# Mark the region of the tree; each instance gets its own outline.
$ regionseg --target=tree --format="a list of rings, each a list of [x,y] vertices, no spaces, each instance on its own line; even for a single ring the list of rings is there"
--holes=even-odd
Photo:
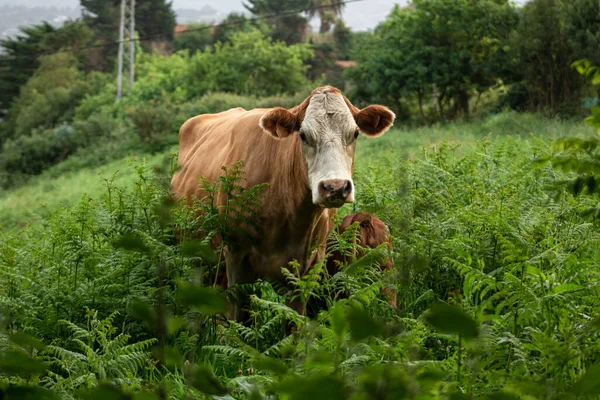
[[[136,0],[135,6],[136,28],[141,38],[152,38],[149,40],[172,40],[176,23],[176,15],[172,8],[172,2],[165,0]]]
[[[289,44],[298,43],[304,40],[305,33],[308,26],[308,21],[299,14],[310,7],[311,0],[248,0],[248,3],[243,3],[244,7],[249,10],[252,14],[259,16],[270,16],[269,22],[273,31],[272,37],[276,40],[282,40]]]
[[[40,57],[40,66],[21,89],[19,95],[14,101],[7,115],[6,123],[8,128],[3,139],[30,135],[33,129],[38,127],[49,128],[66,119],[68,110],[72,110],[85,93],[85,85],[81,78],[82,72],[77,70],[75,57],[67,52],[61,52],[54,54]]]
[[[86,65],[87,55],[81,48],[91,41],[92,31],[80,21],[67,22],[62,28],[55,28],[47,22],[29,27],[21,27],[21,33],[14,38],[10,38],[0,41],[5,53],[0,58],[0,116],[4,116],[10,107],[13,100],[19,95],[20,89],[32,75],[39,66],[39,61],[38,57],[42,54],[47,54],[61,50],[75,49],[72,53],[76,58],[79,65]]]
[[[249,32],[257,29],[266,34],[270,35],[271,31],[266,23],[261,20],[249,18],[242,13],[232,12],[216,26],[214,30],[213,43],[220,42],[228,42],[235,33],[240,32]]]
[[[98,70],[107,71],[114,67],[118,48],[117,44],[119,29],[121,0],[80,0],[85,22],[94,30],[97,43],[107,45],[96,50],[98,54],[95,58]],[[141,38],[148,38],[152,40],[172,40],[176,23],[175,15],[170,1],[164,0],[136,0],[135,7],[136,30]]]
[[[299,44],[288,46],[280,42],[275,42],[256,30],[248,33],[241,32],[233,35],[230,42],[215,44],[213,51],[206,50],[195,54],[186,64],[189,72],[186,76],[179,78],[185,83],[189,96],[198,97],[210,91],[218,91],[257,96],[266,96],[287,93],[294,93],[306,87],[309,82],[305,76],[306,67],[305,62],[314,56],[309,44]]]
[[[311,8],[309,9],[308,14],[309,18],[313,18],[314,16],[319,15],[320,21],[320,33],[325,33],[330,31],[333,24],[336,23],[338,17],[341,16],[345,4],[339,0],[312,0]]]
[[[39,65],[37,57],[44,49],[43,43],[46,36],[56,31],[55,27],[44,21],[43,23],[29,27],[25,27],[21,28],[21,33],[14,38],[10,38],[0,41],[0,45],[4,48],[4,54],[0,56],[0,115],[5,115],[13,100],[19,93],[20,88],[30,77]]]
[[[353,34],[350,28],[345,25],[344,21],[340,17],[336,22],[333,32],[333,37],[334,41],[337,51],[338,55],[338,59],[343,60],[349,60],[353,42]]]
[[[213,39],[212,26],[208,24],[190,24],[187,31],[182,32],[173,42],[173,45],[176,51],[187,50],[192,54],[198,51],[202,51],[213,44]]]
[[[399,108],[401,96],[416,95],[421,117],[427,123],[423,101],[434,85],[438,91],[437,101],[441,119],[446,119],[445,105],[453,104],[452,115],[469,116],[469,100],[474,93],[481,93],[496,84],[502,76],[508,58],[506,41],[517,22],[516,10],[504,0],[414,0],[409,7],[403,8],[396,6],[386,20],[378,26],[374,34],[356,51],[358,67],[346,73],[363,88],[363,95],[383,99]]]

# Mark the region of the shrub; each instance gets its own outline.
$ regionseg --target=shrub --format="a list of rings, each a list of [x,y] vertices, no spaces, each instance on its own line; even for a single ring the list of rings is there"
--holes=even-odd
[[[181,114],[187,118],[201,114],[222,112],[235,107],[241,107],[247,110],[255,108],[267,108],[278,107],[291,108],[301,103],[310,93],[310,89],[305,89],[293,95],[278,95],[260,98],[235,94],[218,92],[205,94],[200,99],[186,103],[181,106]]]
[[[126,109],[126,114],[132,125],[134,131],[142,142],[147,145],[150,150],[155,151],[159,150],[168,145],[177,144],[178,140],[177,132],[183,122],[179,116],[178,111],[179,107],[166,99],[163,102],[152,100],[145,104],[140,104],[135,106],[131,106]]]
[[[66,124],[54,129],[35,131],[32,135],[19,137],[6,143],[0,158],[0,169],[2,173],[0,180],[2,187],[11,186],[24,179],[24,175],[37,175],[50,166],[65,159],[79,148],[89,144],[90,138],[83,132],[79,132],[72,126]]]
[[[75,66],[76,62],[75,58],[68,53],[58,53],[50,56],[42,56],[40,66],[32,77],[22,88],[19,96],[9,110],[7,120],[9,137],[18,137],[31,134],[34,128],[51,128],[59,122],[67,120],[73,107],[84,95],[87,89],[86,83],[81,79],[81,75]]]
[[[287,46],[281,42],[274,42],[256,30],[248,33],[238,33],[233,35],[230,43],[216,43],[213,52],[207,51],[197,53],[190,58],[187,75],[183,77],[188,92],[191,97],[198,97],[210,91],[221,91],[247,95],[266,96],[284,93],[291,94],[303,88],[308,82],[304,75],[306,68],[304,62],[313,57],[312,50],[305,44]]]

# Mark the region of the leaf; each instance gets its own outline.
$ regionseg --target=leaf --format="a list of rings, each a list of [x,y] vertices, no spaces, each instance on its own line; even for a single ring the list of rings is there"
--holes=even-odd
[[[153,308],[149,305],[138,300],[136,300],[129,304],[128,308],[128,312],[137,319],[141,321],[146,323],[147,326],[152,328],[157,326],[157,317],[155,312]]]
[[[139,392],[134,395],[133,400],[160,400],[159,396],[157,394],[150,392]]]
[[[330,323],[333,330],[338,338],[340,339],[345,335],[348,325],[344,310],[345,306],[345,302],[336,302],[330,310]]]
[[[468,315],[463,311],[456,307],[451,306],[445,303],[439,303],[432,306],[432,307],[425,315],[425,320],[435,328],[440,331],[446,333],[451,333],[456,334],[468,339],[476,338],[479,334],[476,322]]]
[[[213,250],[209,245],[204,242],[200,241],[187,241],[181,244],[181,253],[186,257],[198,257],[205,261],[209,262],[213,262],[217,259]]]
[[[270,357],[264,356],[260,356],[254,363],[255,368],[259,370],[271,372],[276,375],[285,375],[288,371],[288,367],[280,360]]]
[[[191,285],[180,285],[178,289],[177,297],[183,304],[194,307],[202,314],[209,315],[226,312],[228,309],[228,301],[213,288]]]
[[[360,341],[372,336],[382,335],[383,327],[381,323],[370,316],[363,310],[356,307],[352,307],[348,310],[347,317],[351,334],[353,340]]]
[[[544,273],[536,267],[532,265],[527,265],[525,271],[528,274],[539,278],[543,280],[545,280],[547,279]]]
[[[195,365],[187,368],[186,377],[189,384],[203,393],[209,395],[217,395],[221,396],[229,393],[229,389],[221,384],[207,366],[203,365]]]
[[[153,352],[154,356],[163,363],[168,366],[175,367],[181,367],[184,362],[184,358],[179,351],[175,348],[167,346],[162,346],[160,347],[156,347]]]
[[[176,201],[171,197],[165,197],[161,202],[154,207],[154,210],[158,218],[159,223],[162,227],[167,226],[171,222],[172,216],[172,208],[176,206]]]
[[[590,60],[586,59],[582,59],[576,61],[571,64],[571,67],[576,68],[576,69],[579,74],[585,74],[588,69],[590,68],[591,64]]]
[[[380,264],[386,259],[387,255],[387,249],[377,248],[370,251],[362,257],[353,263],[347,266],[344,270],[345,274],[351,275],[355,273],[359,270],[368,267],[370,267],[376,264]]]
[[[102,400],[106,399],[123,400],[129,400],[133,397],[129,394],[124,392],[111,384],[104,383],[91,390],[82,391],[82,398],[85,400]]]
[[[45,372],[47,368],[44,362],[38,359],[31,358],[26,354],[20,351],[12,350],[8,350],[0,355],[0,372],[9,375],[15,375],[23,377],[27,377],[33,374],[37,374]]]
[[[567,284],[563,284],[556,286],[552,289],[552,293],[555,294],[560,294],[565,293],[582,290],[585,289],[581,286],[576,284],[565,283]]]
[[[573,390],[577,393],[594,394],[600,394],[600,363],[594,365],[587,369],[586,373],[582,377],[574,386]]]
[[[141,237],[138,235],[130,233],[127,233],[112,243],[115,247],[120,248],[131,251],[135,251],[148,254],[150,253],[150,250]]]
[[[175,316],[177,317],[172,317],[168,318],[167,325],[167,332],[169,336],[171,336],[179,332],[185,324],[185,322],[186,322],[184,318],[179,316]]]
[[[5,391],[0,387],[0,398],[5,399],[35,400],[59,400],[60,398],[57,394],[47,389],[41,387],[35,386],[9,386]]]
[[[13,343],[19,346],[31,349],[31,348],[39,350],[44,350],[45,346],[42,342],[37,339],[22,332],[17,332],[9,335],[9,340]]]
[[[340,400],[345,399],[343,382],[337,376],[325,375],[315,375],[308,377],[290,377],[279,384],[278,388],[281,392],[289,394],[290,400],[324,399],[331,400]]]
[[[492,400],[519,400],[522,398],[521,397],[515,394],[504,391],[499,391],[501,392],[489,393],[486,396],[486,398]]]

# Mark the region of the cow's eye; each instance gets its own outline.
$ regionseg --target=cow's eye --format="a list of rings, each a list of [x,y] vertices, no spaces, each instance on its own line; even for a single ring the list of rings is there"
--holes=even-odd
[[[354,138],[356,139],[359,135],[360,132],[359,129],[357,129],[354,134]]]
[[[300,132],[299,135],[302,141],[305,142],[306,142],[306,135],[302,132]]]

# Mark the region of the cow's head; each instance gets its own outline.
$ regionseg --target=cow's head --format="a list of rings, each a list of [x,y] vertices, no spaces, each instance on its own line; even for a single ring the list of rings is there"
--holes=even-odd
[[[276,137],[282,139],[295,135],[299,135],[302,150],[306,162],[313,203],[325,207],[341,207],[345,202],[354,202],[354,188],[352,177],[356,140],[361,132],[370,137],[380,136],[392,125],[395,118],[395,114],[385,107],[377,105],[372,105],[360,110],[355,107],[343,96],[339,90],[331,87],[323,87],[317,89],[300,105],[292,109],[276,108],[270,111],[261,118],[260,125],[264,130]]]

